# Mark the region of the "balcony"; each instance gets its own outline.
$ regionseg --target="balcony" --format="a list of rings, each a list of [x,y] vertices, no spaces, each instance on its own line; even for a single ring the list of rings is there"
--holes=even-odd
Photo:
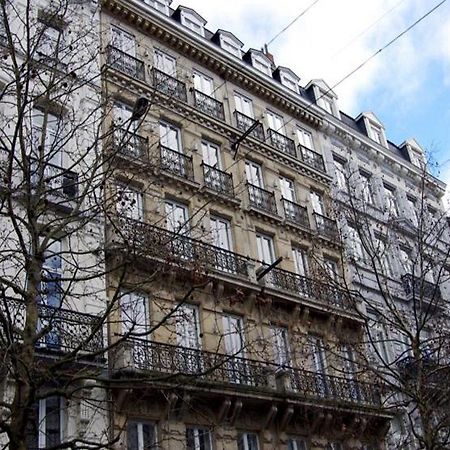
[[[275,197],[274,193],[266,190],[257,186],[247,183],[248,194],[249,198],[249,203],[251,207],[254,207],[270,214],[277,215],[277,209]]]
[[[58,308],[37,304],[39,321],[38,324],[38,330],[42,335],[36,344],[38,348],[54,351],[67,352],[80,349],[80,354],[87,353],[97,353],[104,348],[103,335],[103,331],[96,316],[67,309]],[[14,326],[18,331],[18,338],[20,338],[20,331],[24,329],[26,317],[26,308],[24,302],[14,299],[8,299],[6,307],[3,301],[0,305],[0,314],[5,315],[9,315]]]
[[[110,45],[107,48],[107,64],[111,67],[124,73],[131,77],[139,80],[144,81],[145,77],[145,67],[144,62]]]
[[[299,145],[298,149],[301,160],[311,167],[321,172],[325,172],[324,160],[322,155],[310,149],[303,146]]]
[[[206,164],[202,163],[203,168],[204,180],[205,186],[214,191],[222,195],[229,197],[234,198],[234,189],[232,175],[228,173]]]
[[[183,102],[187,103],[187,96],[186,85],[182,82],[175,78],[153,67],[152,71],[152,78],[153,86],[156,90],[165,94],[172,98],[174,98]]]
[[[128,339],[117,352],[113,364],[116,372],[134,370],[154,375],[157,380],[165,379],[160,375],[169,375],[165,381],[175,381],[178,385],[181,381],[173,376],[182,377],[185,383],[191,383],[197,386],[219,385],[221,389],[226,388],[240,391],[243,396],[251,390],[270,395],[281,395],[285,397],[287,392],[291,398],[326,403],[344,404],[348,406],[375,408],[381,408],[381,398],[378,386],[350,379],[328,375],[251,359],[173,345],[136,339]]]
[[[276,267],[271,270],[264,278],[266,282],[266,287],[280,289],[307,299],[318,302],[327,307],[331,307],[350,313],[355,313],[355,301],[346,291],[336,288],[331,285],[300,275],[296,273],[284,270]]]
[[[118,227],[120,232],[135,249],[141,252],[143,256],[148,256],[162,260],[168,264],[176,263],[183,265],[191,265],[197,269],[201,268],[249,278],[248,265],[248,258],[232,252],[206,243],[202,241],[191,238],[187,235],[170,231],[126,217],[120,217]]]
[[[401,277],[403,287],[406,295],[409,300],[424,301],[429,303],[442,304],[442,300],[443,301],[440,288],[437,284],[429,282],[422,277],[417,277],[411,274],[406,274]]]
[[[314,213],[315,220],[316,224],[316,228],[320,236],[325,238],[334,242],[339,242],[340,238],[338,229],[336,221],[324,216],[317,213]]]
[[[184,154],[161,145],[160,148],[160,169],[169,173],[176,176],[192,181],[194,181],[193,162],[191,156],[184,155]]]
[[[286,221],[290,222],[301,227],[309,230],[310,226],[307,208],[300,205],[296,203],[283,198],[282,200],[285,217]]]
[[[293,140],[288,138],[282,134],[272,129],[268,129],[271,145],[282,152],[289,155],[289,156],[296,157],[296,151],[295,144]]]
[[[194,99],[194,104],[197,109],[202,112],[219,120],[224,121],[225,119],[223,103],[208,95],[200,91],[193,89]]]
[[[128,158],[133,159],[138,159],[143,160],[148,157],[149,146],[148,143],[148,139],[133,132],[119,127],[115,127],[113,133],[114,150],[118,153]]]
[[[240,130],[244,132],[248,130],[256,121],[256,120],[248,116],[247,116],[236,110],[234,113],[236,121],[236,127]],[[263,142],[265,141],[265,137],[263,125],[260,122],[256,127],[250,134],[250,135],[258,140]]]

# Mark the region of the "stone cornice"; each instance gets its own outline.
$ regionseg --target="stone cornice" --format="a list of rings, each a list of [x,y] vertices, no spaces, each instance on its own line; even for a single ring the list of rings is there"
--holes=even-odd
[[[276,81],[264,80],[262,76],[252,73],[254,69],[231,59],[221,55],[220,48],[207,41],[200,43],[187,32],[178,29],[175,23],[169,24],[155,15],[146,14],[130,3],[119,0],[102,0],[102,6],[112,14],[131,24],[146,34],[153,37],[203,65],[227,80],[239,85],[287,113],[299,121],[305,122],[318,129],[322,124],[322,118],[309,109],[310,105],[300,103],[299,99],[295,99],[282,92],[282,86],[275,86]]]

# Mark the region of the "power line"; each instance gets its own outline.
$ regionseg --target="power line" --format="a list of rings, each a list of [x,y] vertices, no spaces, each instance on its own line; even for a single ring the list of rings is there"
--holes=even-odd
[[[289,28],[298,20],[310,10],[319,0],[316,0],[311,4],[296,17],[284,28],[271,39],[266,45],[267,47]]]

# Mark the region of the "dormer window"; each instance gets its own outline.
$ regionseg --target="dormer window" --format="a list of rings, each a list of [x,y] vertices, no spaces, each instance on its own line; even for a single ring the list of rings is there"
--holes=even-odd
[[[239,58],[243,57],[242,56],[242,48],[244,44],[231,33],[224,30],[218,30],[213,37],[212,41],[218,44],[223,49],[227,52]]]
[[[381,145],[385,145],[383,143],[383,134],[381,129],[373,125],[371,125],[370,128],[370,137],[376,142]]]
[[[181,24],[188,28],[195,33],[201,36],[205,37],[205,30],[204,28],[206,24],[206,20],[204,19],[197,13],[193,9],[183,7],[179,7],[180,15],[180,20]]]
[[[423,149],[420,146],[415,139],[408,139],[399,147],[405,150],[408,156],[411,163],[415,166],[421,169],[424,169],[426,164],[425,162],[424,153]]]
[[[271,70],[270,63],[269,63],[262,58],[258,57],[259,56],[255,56],[251,59],[253,59],[253,67],[258,70],[270,76],[271,74]]]
[[[333,114],[333,101],[331,98],[325,97],[320,97],[318,101],[318,105],[330,114]]]
[[[171,0],[144,0],[144,4],[145,3],[164,14],[168,16],[169,14],[169,6],[171,2]]]
[[[385,135],[384,127],[377,117],[371,112],[363,112],[356,118],[356,122],[361,124],[365,129],[368,137],[374,141],[378,144],[384,147],[388,146]]]
[[[305,89],[311,91],[318,106],[327,112],[327,113],[339,118],[340,116],[339,111],[336,104],[337,96],[329,86],[323,80],[319,79],[317,80],[313,80],[309,82]]]
[[[299,93],[299,84],[300,78],[291,70],[285,67],[279,67],[273,72],[273,77],[279,81],[283,85],[294,92]]]

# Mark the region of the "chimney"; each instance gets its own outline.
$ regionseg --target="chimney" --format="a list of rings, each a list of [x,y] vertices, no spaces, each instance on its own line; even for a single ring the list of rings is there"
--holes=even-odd
[[[267,44],[264,44],[264,48],[262,49],[261,49],[265,56],[270,60],[274,67],[275,65],[274,56],[268,51],[268,47]]]

